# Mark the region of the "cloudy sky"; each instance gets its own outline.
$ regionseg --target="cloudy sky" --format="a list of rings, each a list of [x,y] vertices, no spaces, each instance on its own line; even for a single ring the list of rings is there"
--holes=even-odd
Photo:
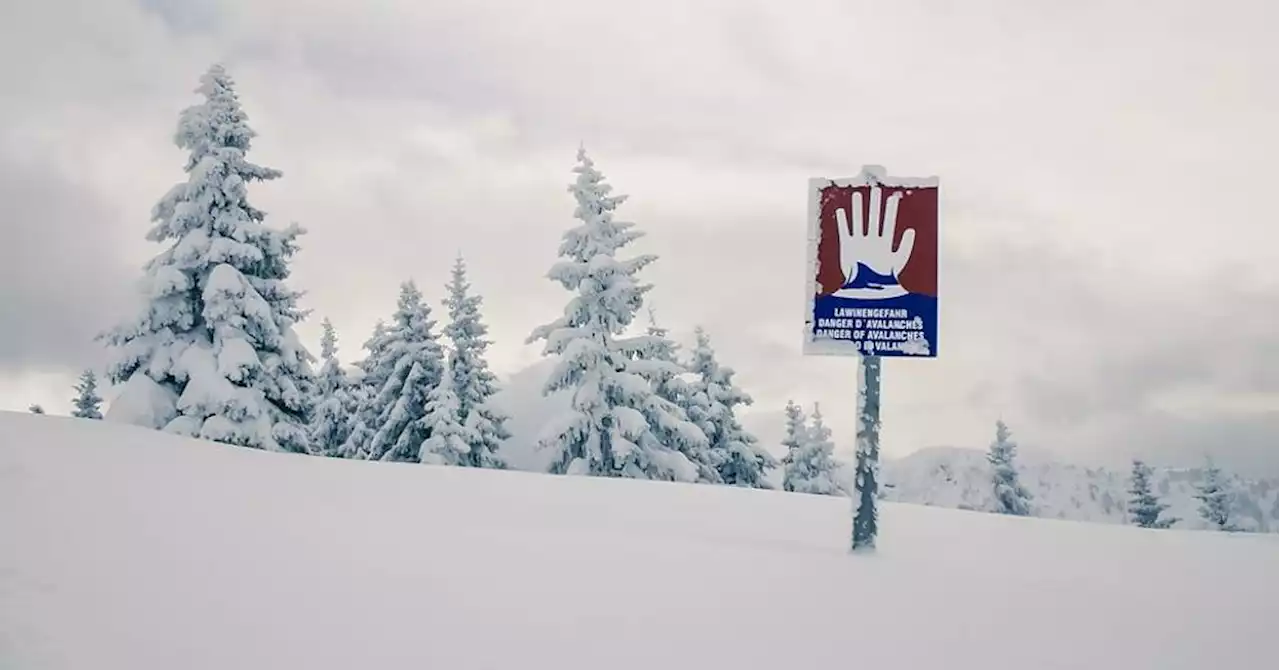
[[[530,329],[557,316],[567,295],[544,277],[573,208],[565,188],[579,141],[629,201],[622,212],[649,233],[641,247],[662,257],[648,273],[660,319],[683,336],[701,322],[767,419],[788,399],[823,403],[843,448],[852,441],[855,360],[800,356],[806,178],[852,176],[864,162],[887,165],[891,173],[942,178],[940,359],[886,363],[884,441],[890,455],[934,445],[985,446],[1002,415],[1024,444],[1086,463],[1141,455],[1169,464],[1195,464],[1206,451],[1235,468],[1274,476],[1277,468],[1277,7],[1274,0],[1230,0],[1213,12],[1189,0],[906,0],[891,3],[854,0],[441,1],[429,0],[51,0],[0,6],[0,408],[22,409],[34,401],[62,413],[76,372],[103,359],[91,336],[131,309],[131,283],[156,247],[143,240],[151,206],[183,174],[172,131],[202,72],[213,60],[227,63],[260,138],[251,157],[286,174],[250,194],[275,226],[297,221],[310,230],[294,274],[316,314],[334,320],[350,361],[377,318],[392,311],[398,281],[411,276],[438,297],[455,253],[467,254],[496,339],[492,364],[507,375],[538,361],[540,349],[522,344]]]

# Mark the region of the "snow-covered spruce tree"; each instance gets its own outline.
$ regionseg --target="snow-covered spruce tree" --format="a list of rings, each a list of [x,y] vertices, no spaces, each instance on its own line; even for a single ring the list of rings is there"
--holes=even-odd
[[[737,407],[750,405],[753,401],[749,395],[733,383],[734,369],[719,364],[708,335],[700,326],[695,329],[696,344],[692,354],[690,370],[697,375],[695,386],[695,399],[690,409],[691,417],[707,437],[712,457],[717,467],[721,482],[729,485],[767,489],[772,487],[767,476],[768,470],[777,466],[777,461],[760,446],[755,436],[746,431],[736,416]]]
[[[669,337],[667,329],[659,327],[654,311],[651,307],[648,311],[649,320],[644,339],[635,340],[643,345],[636,349],[633,356],[633,367],[650,380],[655,394],[676,408],[675,414],[682,420],[691,422],[695,412],[693,408],[697,400],[697,388],[684,377],[691,373],[679,360],[679,346]],[[721,483],[717,461],[704,434],[702,439],[696,439],[697,435],[690,435],[690,439],[677,440],[677,445],[682,454],[697,467],[698,473],[697,481],[701,483]]]
[[[783,468],[783,490],[790,492],[796,491],[796,485],[803,480],[803,474],[800,468],[802,464],[802,454],[809,439],[808,434],[807,420],[801,407],[789,399],[783,413],[786,421],[784,437],[781,443],[786,452],[781,460],[781,464]]]
[[[784,459],[784,489],[789,491],[821,495],[840,495],[845,492],[839,482],[837,465],[833,458],[834,446],[831,439],[831,430],[825,425],[819,405],[815,403],[814,409],[811,415],[812,425],[807,427],[803,423],[803,416],[795,406],[794,415],[801,423],[798,432],[794,434],[797,439],[793,439],[793,403],[787,403],[787,438],[784,442],[788,447],[788,453]],[[791,447],[792,442],[799,445],[795,448]]]
[[[86,370],[82,374],[78,383],[73,387],[77,391],[77,395],[73,402],[72,416],[77,418],[94,419],[102,419],[101,407],[102,399],[97,391],[97,375],[91,370]]]
[[[653,391],[655,369],[679,369],[653,360],[652,338],[620,338],[633,320],[650,285],[640,283],[635,276],[657,258],[649,254],[620,260],[618,251],[643,235],[632,223],[614,219],[614,212],[626,196],[610,196],[611,189],[584,150],[579,148],[575,182],[568,187],[576,202],[575,216],[580,223],[564,233],[559,249],[561,260],[553,265],[547,276],[575,294],[559,319],[535,329],[527,342],[545,341],[543,355],[559,357],[544,387],[544,395],[567,389],[571,392],[570,411],[544,433],[538,447],[554,451],[550,472],[661,480],[696,481],[698,469],[682,453],[687,443],[705,439],[696,426],[680,417],[679,409]]]
[[[427,396],[443,379],[444,356],[437,334],[433,332],[436,322],[431,319],[431,310],[413,281],[401,284],[398,306],[391,323],[370,344],[371,357],[367,362],[368,376],[377,391],[368,401],[364,414],[372,434],[360,452],[363,459],[418,462],[420,444],[429,437],[429,427],[418,421],[425,414]]]
[[[1201,479],[1197,486],[1196,499],[1200,501],[1198,511],[1201,517],[1212,526],[1219,530],[1232,532],[1235,528],[1231,522],[1230,507],[1230,494],[1224,474],[1218,466],[1206,457]]]
[[[484,447],[484,443],[478,431],[460,421],[461,401],[450,378],[450,371],[447,365],[442,382],[428,393],[424,413],[409,430],[430,436],[419,444],[417,460],[424,464],[462,466],[473,466],[472,451],[477,445]]]
[[[281,172],[248,162],[245,156],[253,136],[228,74],[216,64],[202,77],[198,91],[206,100],[182,112],[175,137],[176,145],[191,152],[185,166],[188,180],[173,187],[154,208],[147,239],[171,245],[146,265],[145,306],[140,314],[103,336],[116,354],[108,373],[111,381],[127,384],[121,394],[136,394],[170,403],[160,411],[172,418],[163,428],[170,432],[255,448],[301,452],[308,451],[307,419],[313,397],[310,357],[292,329],[306,314],[297,305],[299,293],[286,288],[290,262],[302,230],[294,224],[281,232],[264,226],[264,213],[248,204],[247,184],[278,178]],[[158,428],[166,417],[140,416],[122,419]],[[155,408],[155,403],[137,399],[124,405]]]
[[[1011,434],[1006,424],[1002,421],[996,421],[996,439],[990,446],[987,458],[992,467],[992,480],[994,496],[995,511],[1005,514],[1021,516],[1031,515],[1031,495],[1020,483],[1015,463],[1017,445],[1011,438]]]
[[[322,323],[322,330],[320,358],[322,363],[317,379],[317,398],[310,425],[310,445],[313,453],[326,456],[339,456],[343,445],[348,439],[351,429],[351,418],[356,409],[352,397],[349,381],[337,357],[337,336],[332,323],[326,318]]]
[[[1176,523],[1177,519],[1169,517],[1160,518],[1169,505],[1161,503],[1153,491],[1151,481],[1152,469],[1139,459],[1134,459],[1130,479],[1128,510],[1130,519],[1133,524],[1145,528],[1165,529]]]
[[[339,458],[358,459],[367,457],[365,449],[374,432],[378,417],[373,402],[386,378],[381,370],[376,369],[375,361],[383,358],[385,351],[386,335],[388,327],[384,320],[379,319],[375,324],[372,335],[361,345],[367,353],[366,357],[355,362],[356,374],[348,388],[351,403],[354,409],[349,415],[346,429],[347,437],[336,453]]]
[[[456,259],[444,304],[449,313],[449,322],[443,331],[451,344],[447,378],[452,386],[446,390],[456,398],[457,422],[468,430],[456,434],[458,438],[469,440],[465,458],[459,465],[489,468],[506,468],[506,463],[498,453],[504,441],[511,436],[505,425],[507,417],[492,404],[491,399],[498,391],[496,375],[490,371],[484,355],[490,343],[486,338],[488,330],[481,317],[482,296],[471,294],[464,259],[460,256]]]

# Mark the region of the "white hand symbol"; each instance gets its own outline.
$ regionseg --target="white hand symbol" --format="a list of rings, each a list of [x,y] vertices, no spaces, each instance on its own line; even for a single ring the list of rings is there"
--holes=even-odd
[[[839,236],[841,267],[846,287],[836,292],[836,296],[866,299],[885,299],[907,294],[895,280],[906,265],[914,248],[915,230],[905,229],[897,249],[893,248],[897,222],[898,205],[903,193],[897,191],[888,197],[882,223],[881,212],[882,192],[880,186],[872,186],[870,193],[870,202],[868,212],[869,225],[864,226],[862,192],[853,191],[851,206],[853,222],[851,226],[844,208],[836,209],[836,219]],[[867,279],[864,287],[847,287],[858,275],[860,264],[879,276]]]

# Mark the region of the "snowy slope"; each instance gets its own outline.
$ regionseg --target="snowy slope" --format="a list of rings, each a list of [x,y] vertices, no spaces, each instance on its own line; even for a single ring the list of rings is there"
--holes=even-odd
[[[740,489],[335,460],[239,449],[104,422],[0,412],[0,668],[125,669],[446,668],[450,670],[509,668],[716,668],[1187,669],[1276,667],[1277,542],[1275,536],[1165,531],[975,514],[912,505],[885,505],[881,552],[871,557],[846,554],[847,500]]]
[[[1020,455],[1020,478],[1034,497],[1035,515],[1041,517],[1112,523],[1125,523],[1129,471],[1097,467],[1091,468],[1063,463],[1030,451]],[[983,451],[958,448],[931,448],[918,451],[906,457],[886,462],[884,466],[885,496],[888,500],[962,509],[988,510],[991,505],[990,469]],[[1276,532],[1280,525],[1277,521],[1277,482],[1248,480],[1232,475],[1231,480],[1233,492],[1232,511],[1239,524],[1247,530]],[[1197,514],[1198,501],[1194,497],[1200,471],[1156,469],[1152,480],[1155,490],[1169,506],[1168,514],[1181,519],[1175,527],[1184,529],[1202,529],[1207,527]]]

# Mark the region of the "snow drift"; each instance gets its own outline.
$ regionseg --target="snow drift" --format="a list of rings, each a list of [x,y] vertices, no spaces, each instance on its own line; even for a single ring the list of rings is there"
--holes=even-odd
[[[1275,536],[1166,531],[976,514],[911,505],[885,504],[879,554],[853,557],[845,551],[849,529],[848,500],[725,487],[637,482],[402,464],[355,462],[236,448],[105,422],[0,412],[0,667],[42,670],[81,668],[161,669],[400,668],[734,668],[1118,668],[1276,668],[1277,541]]]

